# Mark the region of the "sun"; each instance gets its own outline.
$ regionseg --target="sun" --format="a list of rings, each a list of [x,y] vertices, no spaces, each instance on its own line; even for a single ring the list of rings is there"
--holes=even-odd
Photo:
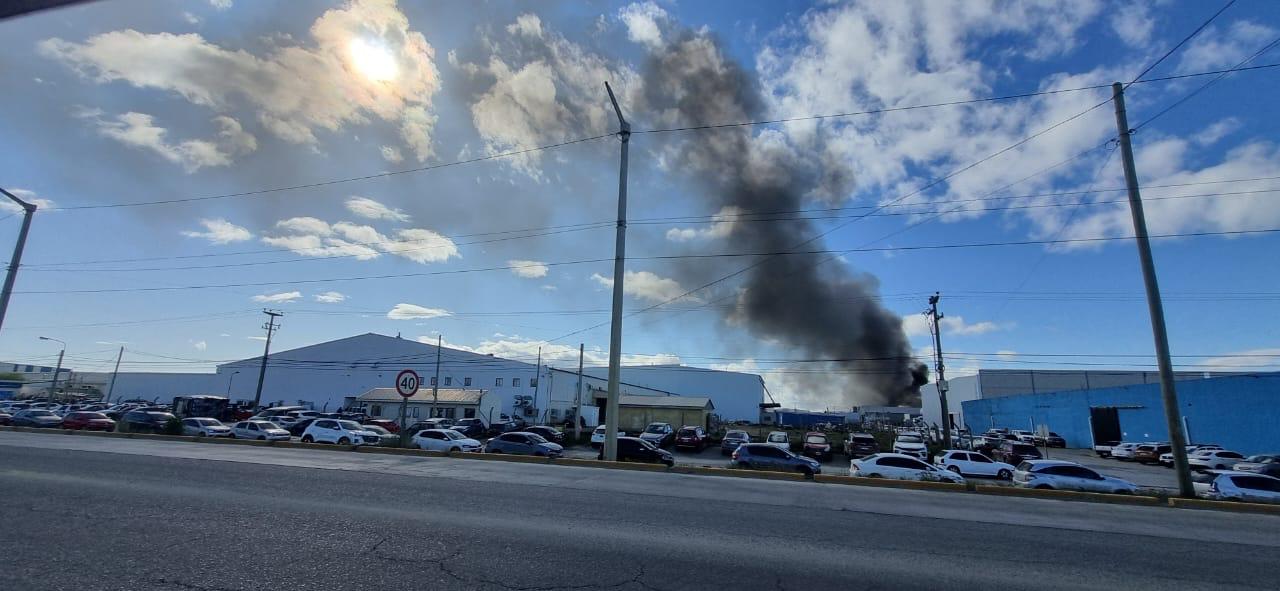
[[[397,77],[399,69],[394,56],[385,45],[378,43],[372,43],[361,38],[357,38],[352,40],[349,46],[350,57],[355,69],[368,79],[377,82],[383,82],[391,80]]]

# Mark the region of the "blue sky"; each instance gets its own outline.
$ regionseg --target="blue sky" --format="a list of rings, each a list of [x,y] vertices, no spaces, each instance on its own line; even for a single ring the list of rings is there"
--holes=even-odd
[[[52,362],[58,348],[40,335],[65,339],[72,368],[109,370],[117,343],[125,343],[125,369],[179,372],[260,353],[264,305],[286,312],[274,348],[283,349],[369,331],[425,339],[532,361],[536,351],[564,366],[584,341],[593,362],[606,358],[618,143],[610,137],[512,157],[287,191],[133,207],[73,208],[242,193],[413,169],[610,133],[616,129],[601,82],[611,80],[637,130],[688,125],[666,101],[688,89],[663,87],[648,74],[650,60],[678,42],[701,42],[713,67],[741,67],[765,119],[801,117],[1091,86],[1131,78],[1203,22],[1219,5],[1197,2],[878,2],[412,3],[137,2],[114,0],[0,22],[7,48],[0,63],[8,81],[0,185],[41,202],[0,342],[0,358]],[[1132,231],[1121,191],[1047,197],[1043,194],[1123,187],[1110,103],[1007,153],[921,191],[930,182],[1098,103],[1109,91],[1093,89],[982,103],[749,127],[751,158],[782,158],[816,176],[843,174],[835,192],[808,187],[803,209],[841,208],[842,218],[813,220],[827,250],[1128,236]],[[1144,367],[1154,361],[1136,251],[1129,240],[1093,243],[853,252],[825,265],[875,276],[884,307],[903,316],[912,349],[927,357],[930,339],[919,315],[930,292],[943,292],[944,345],[955,373],[982,367]],[[1134,134],[1139,173],[1145,190],[1153,235],[1280,229],[1280,180],[1240,181],[1280,175],[1274,102],[1277,69],[1230,75]],[[1174,355],[1188,369],[1277,363],[1280,323],[1268,311],[1280,293],[1274,261],[1280,236],[1265,234],[1157,239],[1155,249]],[[636,134],[631,151],[628,310],[647,308],[750,262],[731,258],[699,268],[656,256],[734,252],[734,233],[750,232],[699,179],[698,164],[681,158],[715,132]],[[849,382],[777,360],[811,358],[803,343],[765,337],[725,309],[741,285],[732,280],[627,320],[623,350],[633,362],[668,361],[762,372],[779,401],[818,408],[867,401]],[[1230,68],[1280,35],[1280,5],[1241,0],[1147,76],[1159,77]],[[1134,85],[1128,92],[1130,120],[1137,125],[1208,80],[1202,77]],[[0,220],[4,245],[15,239],[21,216]],[[1274,49],[1251,64],[1280,62]]]

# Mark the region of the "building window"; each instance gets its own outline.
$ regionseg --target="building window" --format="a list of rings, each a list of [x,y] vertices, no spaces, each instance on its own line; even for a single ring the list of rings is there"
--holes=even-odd
[[[465,377],[464,380],[464,387],[468,387],[472,385],[472,378],[470,377]]]
[[[445,377],[444,380],[444,386],[448,387],[452,385],[452,378],[450,377]]]
[[[530,387],[536,388],[538,385],[538,378],[534,377],[536,378],[531,378],[530,383]]]
[[[437,384],[437,378],[433,376],[430,380],[430,385],[432,386],[436,386]]]
[[[411,410],[411,414],[409,415],[414,418],[418,418],[419,416],[419,408],[418,406],[414,406]]]
[[[503,378],[499,377],[498,377],[496,378],[495,379],[495,387],[502,387],[503,385]]]
[[[464,418],[475,418],[476,413],[476,409],[468,407],[464,409],[463,416],[464,414]]]
[[[520,387],[521,379],[518,377],[516,377],[512,379],[512,387]]]
[[[442,418],[447,418],[451,419],[455,417],[455,408],[451,407],[440,408]]]
[[[373,405],[371,408],[371,414],[375,416],[382,416],[382,405]]]

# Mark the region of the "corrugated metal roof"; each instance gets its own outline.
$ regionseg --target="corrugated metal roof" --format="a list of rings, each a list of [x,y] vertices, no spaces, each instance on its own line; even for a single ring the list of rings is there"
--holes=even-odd
[[[714,410],[714,406],[709,397],[661,396],[647,396],[621,395],[618,403],[623,406],[655,407],[674,408],[703,409]]]
[[[438,389],[438,402],[447,403],[477,404],[486,391],[470,389]],[[364,402],[398,402],[403,399],[397,392],[395,388],[375,388],[358,396],[357,400]],[[433,398],[431,387],[419,390],[415,395],[409,398],[409,402],[432,402]]]

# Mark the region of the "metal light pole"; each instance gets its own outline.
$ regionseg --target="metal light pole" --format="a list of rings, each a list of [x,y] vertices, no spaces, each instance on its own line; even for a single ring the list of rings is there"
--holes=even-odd
[[[228,378],[228,382],[226,394],[227,398],[230,398],[231,389],[234,376],[240,373],[240,371],[233,371]]]
[[[26,202],[4,189],[0,189],[1,193],[19,205],[24,211],[24,219],[14,249],[11,260],[0,295],[0,328],[3,323],[14,285],[33,216],[37,209],[35,204]]]
[[[38,339],[57,342],[62,345],[58,358],[54,374],[48,393],[48,403],[52,405],[64,355],[67,344],[62,340],[41,335]]]
[[[1145,286],[1157,357],[1163,403],[1181,497],[1194,498],[1195,494],[1189,471],[1185,446],[1186,442],[1179,419],[1180,411],[1177,397],[1161,298],[1150,245],[1131,146],[1131,131],[1128,124],[1124,98],[1124,85],[1116,81],[1113,85],[1113,98],[1124,172],[1132,218]]]
[[[625,268],[625,247],[627,180],[630,126],[623,116],[610,85],[606,82],[606,89],[620,124],[619,136],[621,143],[618,207],[612,301],[612,311],[610,341],[607,400],[606,405],[606,430],[603,451],[603,458],[608,461],[616,461],[620,371],[620,362],[622,330],[623,287]]]

